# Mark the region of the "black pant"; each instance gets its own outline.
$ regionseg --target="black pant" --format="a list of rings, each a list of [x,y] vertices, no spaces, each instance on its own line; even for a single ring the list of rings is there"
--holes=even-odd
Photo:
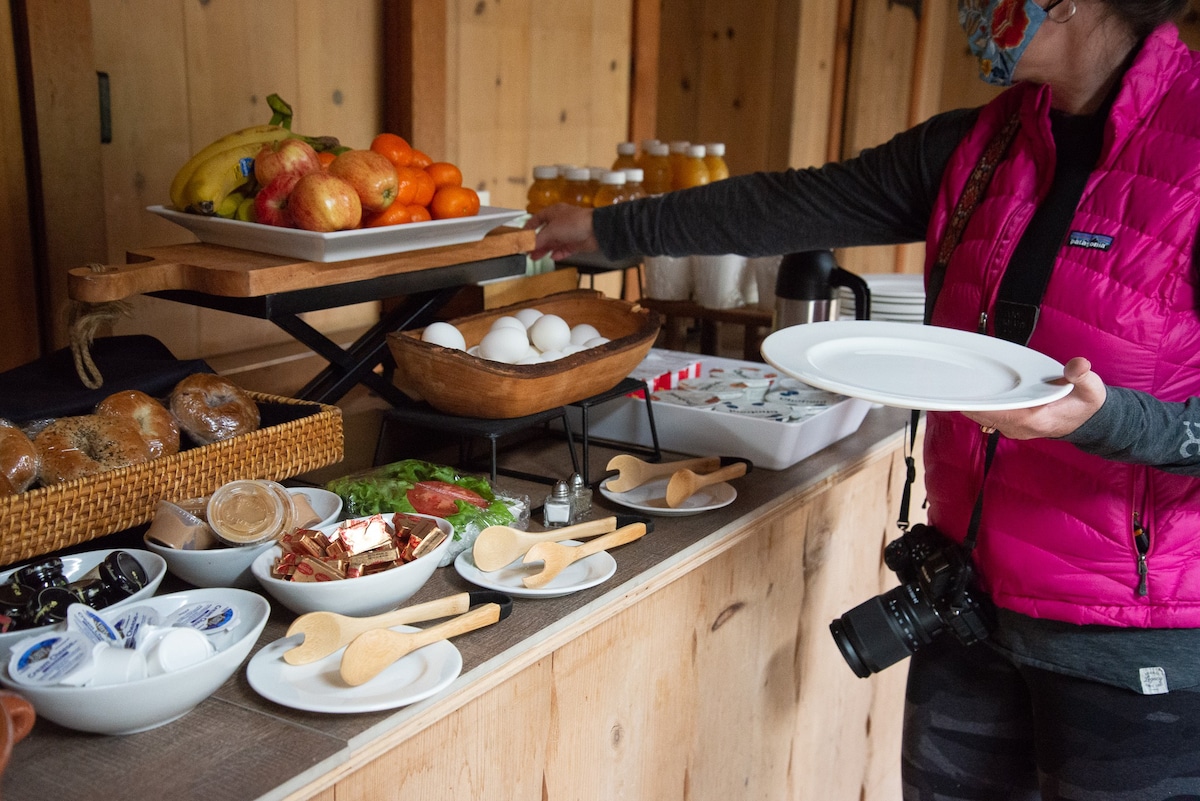
[[[1165,801],[1169,799],[1200,799],[1200,692],[1178,690],[1162,695],[1142,695],[1123,689],[1016,664],[983,643],[964,647],[947,633],[914,655],[909,674],[904,724],[903,769],[904,798],[908,801],[1059,799],[1075,801]]]

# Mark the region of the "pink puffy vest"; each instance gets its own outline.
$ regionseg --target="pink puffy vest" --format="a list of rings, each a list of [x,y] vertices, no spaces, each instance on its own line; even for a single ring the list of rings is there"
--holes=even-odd
[[[1164,26],[1149,37],[1122,82],[1105,130],[1102,155],[1069,228],[1080,235],[1060,249],[1030,346],[1063,362],[1084,355],[1107,384],[1143,390],[1169,402],[1200,394],[1200,320],[1193,254],[1200,222],[1200,57],[1180,43],[1174,26]],[[1090,456],[1067,443],[1050,439],[1023,442],[1001,439],[987,480],[976,559],[983,585],[1000,606],[1036,617],[1072,622],[1141,627],[1200,627],[1200,480]],[[1016,111],[1021,127],[953,254],[933,318],[934,325],[976,331],[982,313],[991,311],[1003,272],[1052,175],[1055,153],[1048,117],[1049,87],[1021,84],[1007,91],[987,106],[948,164],[928,233],[926,250],[932,260],[962,188],[994,132]],[[958,413],[929,413],[924,445],[930,523],[949,536],[961,541],[981,482],[985,438],[978,426]],[[1149,532],[1147,596],[1138,595],[1139,567],[1133,532],[1136,520]]]

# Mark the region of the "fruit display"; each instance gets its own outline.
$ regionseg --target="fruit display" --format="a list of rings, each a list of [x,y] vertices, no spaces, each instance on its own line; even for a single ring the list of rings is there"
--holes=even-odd
[[[324,233],[342,230],[396,225],[478,215],[481,199],[474,190],[462,185],[462,172],[455,164],[434,160],[395,133],[379,133],[367,148],[348,147],[332,136],[306,136],[291,130],[292,108],[274,93],[267,100],[274,114],[269,123],[245,128],[225,135],[194,154],[176,173],[170,189],[170,201],[176,209],[195,214]]]

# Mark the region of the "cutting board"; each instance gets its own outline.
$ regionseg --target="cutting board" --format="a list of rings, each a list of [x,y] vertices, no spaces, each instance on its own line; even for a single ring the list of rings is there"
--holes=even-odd
[[[130,251],[127,264],[80,267],[69,270],[68,295],[75,300],[93,303],[113,301],[137,295],[168,290],[187,290],[225,297],[256,297],[274,293],[318,288],[529,252],[535,245],[535,232],[501,227],[476,242],[331,263],[300,261],[290,258],[210,244],[198,243],[153,247]]]

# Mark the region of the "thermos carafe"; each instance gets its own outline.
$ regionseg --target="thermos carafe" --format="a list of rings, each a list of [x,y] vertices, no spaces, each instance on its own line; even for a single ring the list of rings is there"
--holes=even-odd
[[[869,318],[870,290],[862,278],[838,266],[830,250],[815,250],[787,254],[781,259],[776,280],[776,297],[774,326],[776,330],[790,326],[834,319],[837,306],[837,288],[843,286],[851,289],[855,298],[855,317],[861,321]]]

